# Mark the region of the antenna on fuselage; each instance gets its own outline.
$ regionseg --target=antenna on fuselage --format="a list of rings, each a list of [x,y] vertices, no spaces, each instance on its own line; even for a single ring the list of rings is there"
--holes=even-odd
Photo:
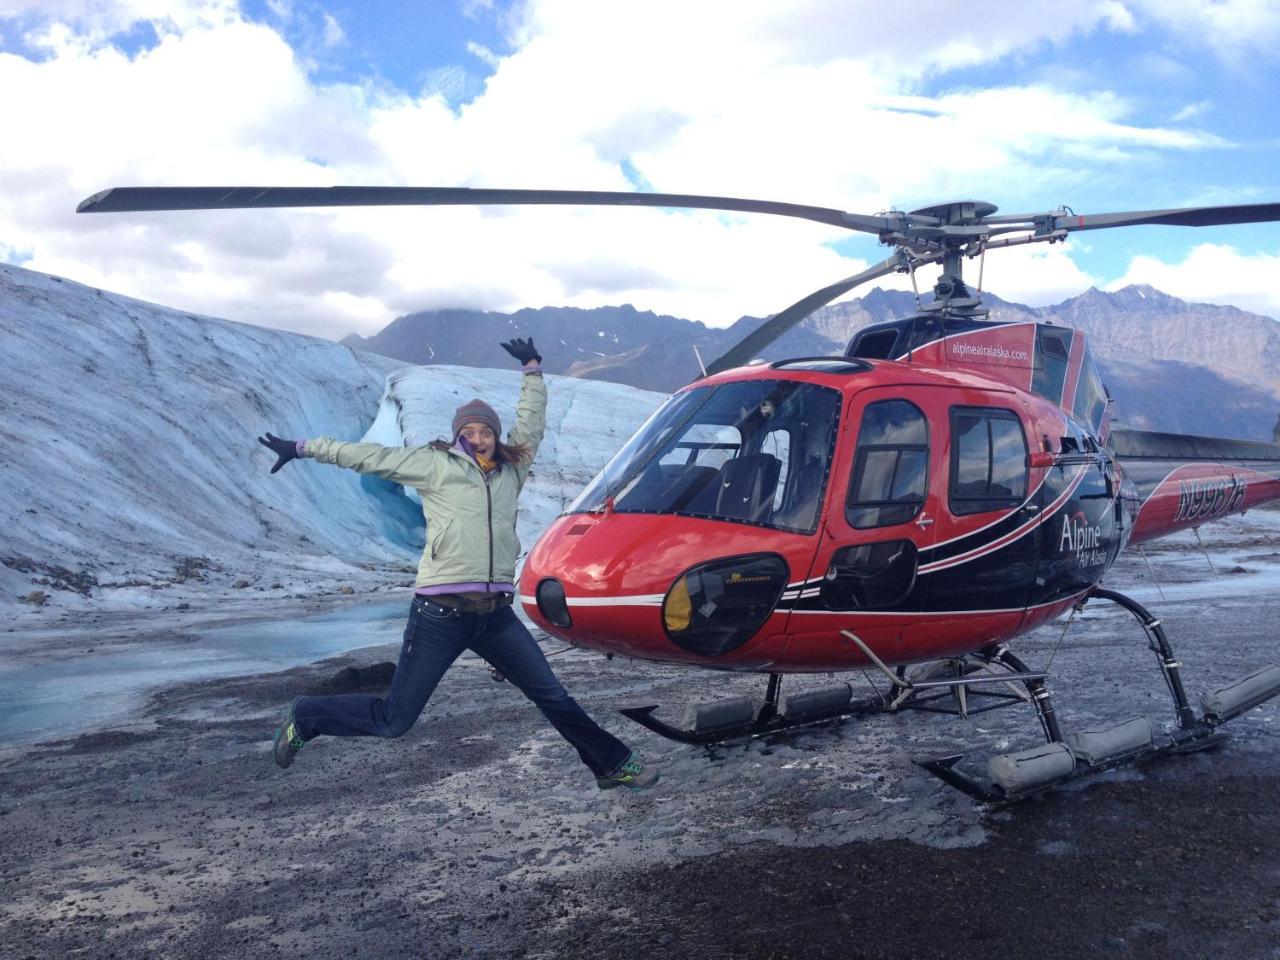
[[[704,379],[707,375],[707,371],[696,344],[692,344],[693,350],[699,367],[701,371],[701,375]]]

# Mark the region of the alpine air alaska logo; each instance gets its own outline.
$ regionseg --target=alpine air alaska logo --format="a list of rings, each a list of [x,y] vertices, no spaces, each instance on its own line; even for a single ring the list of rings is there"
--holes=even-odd
[[[1106,561],[1106,547],[1101,527],[1090,524],[1083,511],[1077,511],[1074,515],[1062,516],[1062,526],[1060,535],[1059,548],[1062,553],[1073,555],[1081,566],[1088,567],[1103,565]]]

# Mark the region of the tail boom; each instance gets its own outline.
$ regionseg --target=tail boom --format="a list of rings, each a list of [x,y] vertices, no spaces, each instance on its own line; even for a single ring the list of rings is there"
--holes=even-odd
[[[1125,481],[1132,481],[1139,503],[1128,543],[1137,544],[1232,515],[1280,499],[1280,444],[1274,444],[1168,434],[1128,431],[1116,433],[1115,445]]]

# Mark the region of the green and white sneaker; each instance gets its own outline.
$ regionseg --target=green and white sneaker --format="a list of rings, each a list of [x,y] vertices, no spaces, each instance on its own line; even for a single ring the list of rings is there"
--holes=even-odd
[[[602,791],[622,786],[634,789],[647,789],[657,783],[660,778],[660,769],[652,764],[645,765],[634,751],[617,769],[608,775],[597,777],[597,785]]]
[[[295,698],[290,705],[287,717],[275,735],[273,754],[276,764],[282,768],[289,768],[297,754],[307,741],[299,732],[294,717],[294,709],[299,698]]]

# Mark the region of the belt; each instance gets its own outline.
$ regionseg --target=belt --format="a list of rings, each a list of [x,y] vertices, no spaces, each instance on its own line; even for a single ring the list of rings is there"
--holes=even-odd
[[[513,595],[508,593],[498,593],[479,598],[466,597],[458,594],[443,594],[421,595],[424,600],[437,603],[441,605],[467,613],[491,613],[513,603]]]

